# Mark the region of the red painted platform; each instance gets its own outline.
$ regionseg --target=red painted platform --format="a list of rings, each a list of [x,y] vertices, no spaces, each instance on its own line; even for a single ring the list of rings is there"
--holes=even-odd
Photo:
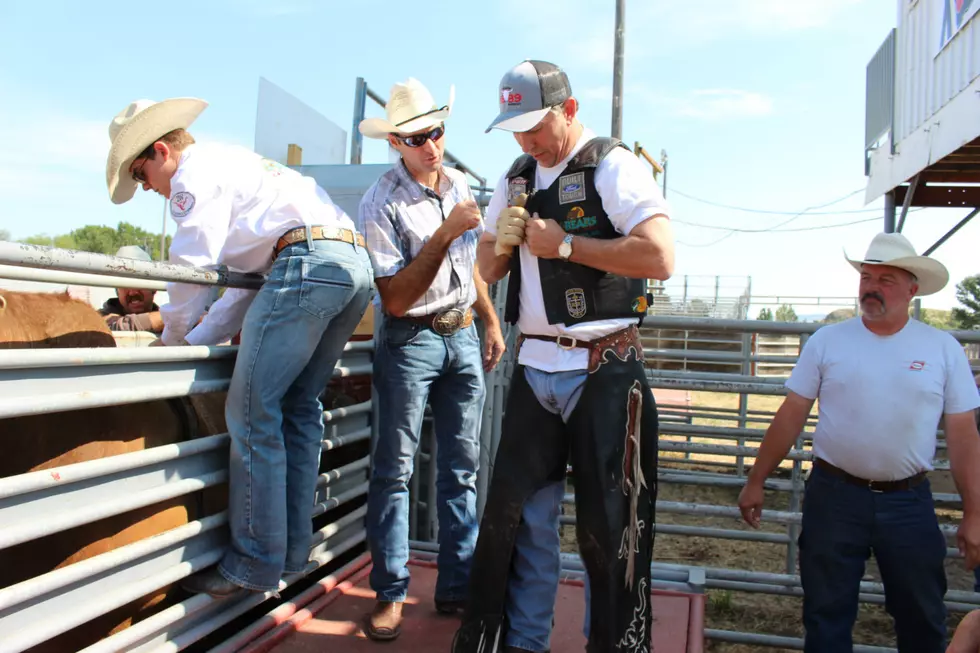
[[[368,584],[369,560],[364,556],[337,574],[335,578],[321,581],[323,592],[304,608],[299,606],[281,608],[253,628],[253,640],[238,651],[253,653],[273,651],[277,653],[376,653],[427,652],[448,653],[459,619],[440,615],[435,611],[432,599],[436,577],[434,565],[426,561],[412,560],[410,594],[404,607],[401,637],[391,642],[376,642],[367,638],[363,629],[364,619],[373,607],[375,598]],[[658,653],[703,653],[704,596],[700,595],[655,590],[652,595],[653,617],[652,650]],[[552,637],[552,653],[584,652],[585,640],[582,631],[584,596],[581,581],[566,580],[561,583],[556,603],[555,626]]]

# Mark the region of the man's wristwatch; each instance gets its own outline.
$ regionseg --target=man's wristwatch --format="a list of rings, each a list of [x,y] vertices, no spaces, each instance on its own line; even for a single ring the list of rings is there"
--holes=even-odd
[[[574,237],[572,234],[566,234],[561,244],[559,245],[558,250],[559,257],[567,262],[572,254],[572,241]]]

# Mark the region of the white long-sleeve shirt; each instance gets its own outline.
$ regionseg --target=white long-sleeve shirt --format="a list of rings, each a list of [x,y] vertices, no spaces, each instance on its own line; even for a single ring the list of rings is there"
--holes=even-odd
[[[314,180],[242,147],[202,143],[189,146],[183,152],[171,182],[170,212],[177,225],[169,253],[171,262],[213,269],[222,265],[235,272],[265,274],[272,267],[274,243],[288,230],[311,224],[355,230],[355,224]],[[161,338],[165,344],[215,344],[227,341],[239,330],[256,291],[230,288],[208,309],[213,287],[184,283],[168,283],[167,290],[170,302],[160,308],[165,327]],[[204,320],[196,324],[206,310]]]

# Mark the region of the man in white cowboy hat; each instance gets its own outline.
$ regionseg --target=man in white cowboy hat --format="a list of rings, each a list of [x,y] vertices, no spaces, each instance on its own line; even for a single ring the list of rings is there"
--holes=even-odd
[[[107,300],[99,310],[110,330],[117,331],[143,331],[159,333],[164,329],[159,307],[153,302],[155,291],[136,288],[116,288],[117,297]],[[136,245],[120,247],[114,256],[150,262],[153,258],[144,250]]]
[[[758,528],[762,515],[764,480],[775,470],[802,431],[814,402],[819,399],[818,423],[812,436],[814,461],[806,486],[799,542],[806,652],[851,651],[852,633],[866,561],[873,552],[885,587],[886,609],[893,616],[899,652],[939,653],[945,650],[946,540],[938,525],[927,473],[933,469],[938,422],[943,418],[948,457],[964,511],[956,539],[970,569],[980,562],[980,443],[973,412],[980,400],[965,352],[952,335],[908,317],[911,298],[936,293],[948,283],[948,272],[939,261],[919,255],[901,233],[876,234],[863,259],[846,259],[859,273],[860,317],[820,328],[808,339],[786,385],[789,393],[768,428],[737,504],[746,523]]]
[[[109,129],[112,142],[107,161],[107,185],[113,203],[129,201],[138,186],[164,196],[177,226],[169,253],[170,262],[267,275],[259,291],[229,288],[202,316],[212,296],[209,286],[168,283],[169,303],[162,308],[164,345],[212,345],[227,341],[240,329],[241,341],[227,397],[226,420],[230,436],[229,516],[230,546],[216,568],[187,579],[186,588],[222,597],[240,590],[276,591],[283,573],[299,572],[307,566],[312,540],[312,515],[323,431],[322,406],[319,399],[344,348],[374,294],[370,263],[364,244],[352,221],[312,179],[243,148],[196,142],[186,130],[207,104],[191,97],[156,102],[137,100],[114,117]]]
[[[493,369],[505,350],[499,322],[476,265],[476,245],[484,227],[481,213],[463,174],[443,165],[445,122],[452,110],[453,87],[447,104],[439,106],[421,82],[411,78],[392,87],[385,118],[366,118],[358,128],[368,138],[384,139],[401,157],[364,195],[359,210],[359,227],[365,235],[372,260],[383,313],[374,364],[374,384],[382,410],[372,454],[372,473],[368,498],[367,529],[373,564],[370,581],[378,600],[367,625],[367,634],[378,641],[398,637],[409,580],[408,557],[409,482],[420,438],[426,402],[431,404],[436,442],[437,494],[428,504],[437,507],[439,523],[439,573],[434,596],[437,611],[456,613],[465,597],[471,555],[476,536],[476,481],[480,449],[479,435],[485,393],[484,372]],[[473,318],[474,310],[486,326],[483,352]]]
[[[506,320],[519,327],[518,364],[511,379],[502,432],[473,562],[467,609],[453,647],[454,653],[548,651],[561,566],[558,526],[568,458],[574,474],[578,543],[588,580],[586,630],[590,653],[649,652],[651,619],[649,604],[657,471],[658,421],[654,398],[646,379],[638,327],[647,310],[646,279],[667,279],[673,274],[674,250],[669,208],[656,182],[633,153],[618,139],[601,137],[581,124],[567,74],[551,62],[528,60],[509,70],[498,83],[498,114],[489,127],[511,132],[523,153],[499,179],[489,206],[487,231],[479,246],[479,268],[491,283],[508,276]]]

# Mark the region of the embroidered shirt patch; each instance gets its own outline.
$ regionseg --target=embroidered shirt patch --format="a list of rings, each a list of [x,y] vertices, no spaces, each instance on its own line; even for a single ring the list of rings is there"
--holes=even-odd
[[[188,215],[192,210],[195,204],[195,198],[193,194],[184,190],[173,195],[170,202],[170,207],[173,217],[178,218]]]

